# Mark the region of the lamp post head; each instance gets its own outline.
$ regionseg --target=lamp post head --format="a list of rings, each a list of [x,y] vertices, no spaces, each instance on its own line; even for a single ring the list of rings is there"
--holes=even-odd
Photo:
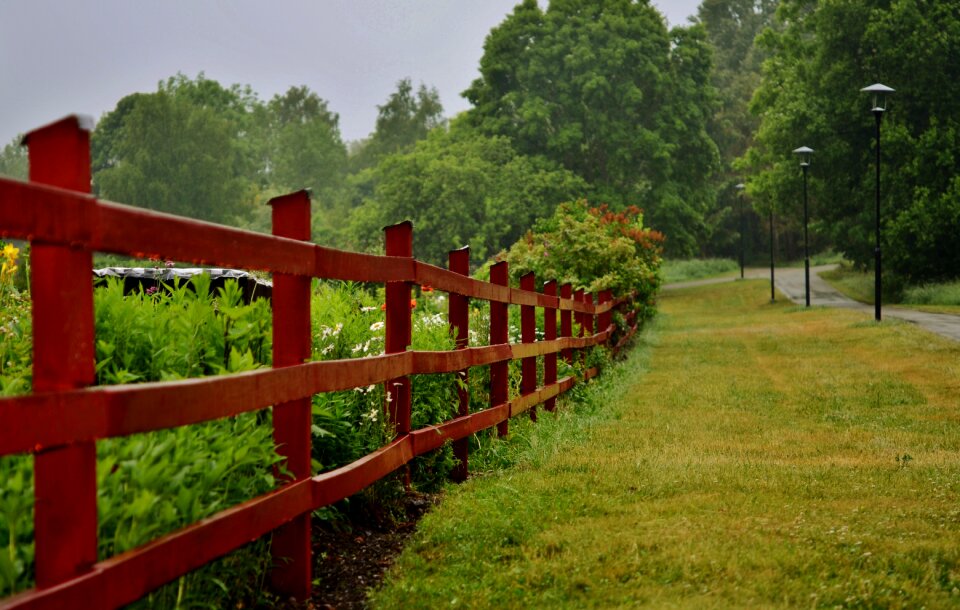
[[[792,151],[792,152],[800,157],[800,166],[804,168],[809,167],[810,163],[811,156],[814,151],[813,149],[806,146],[802,146]]]
[[[875,84],[862,88],[861,91],[873,94],[873,106],[871,110],[873,112],[884,112],[886,109],[886,96],[895,92],[893,88],[876,82]]]

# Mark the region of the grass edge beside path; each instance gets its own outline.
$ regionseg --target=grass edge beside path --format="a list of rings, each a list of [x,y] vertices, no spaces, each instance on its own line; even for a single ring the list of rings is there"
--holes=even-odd
[[[448,493],[442,505],[427,517],[380,589],[372,595],[372,607],[606,608],[643,606],[681,608],[772,607],[826,607],[953,608],[960,602],[960,346],[905,324],[876,325],[860,312],[823,308],[808,309],[769,303],[763,284],[737,282],[681,291],[663,298],[664,312],[654,337],[609,376],[608,390],[599,394],[568,442],[553,444],[546,424],[530,437],[527,454],[517,467],[475,479]]]
[[[487,455],[487,470],[471,471],[471,477],[464,484],[447,486],[442,503],[421,520],[414,538],[388,573],[380,590],[372,591],[368,600],[371,607],[435,607],[434,600],[409,598],[403,584],[397,581],[397,570],[410,570],[410,562],[420,563],[416,558],[425,537],[438,525],[442,527],[448,510],[463,502],[471,503],[475,494],[485,495],[483,489],[493,490],[493,503],[499,503],[496,497],[503,493],[515,500],[520,497],[520,491],[510,485],[516,475],[542,467],[547,460],[575,446],[589,445],[593,433],[599,423],[616,421],[621,417],[623,403],[612,399],[625,393],[647,369],[653,348],[657,344],[661,315],[647,322],[643,331],[638,333],[623,359],[612,362],[600,375],[586,384],[579,385],[561,398],[554,413],[539,410],[537,423],[523,417],[512,419],[508,438],[491,441],[499,445],[499,455]],[[453,606],[473,606],[479,599],[476,595],[447,601]],[[495,596],[485,600],[491,606],[498,606],[499,602]],[[518,518],[507,523],[508,527],[522,525]],[[536,529],[535,518],[526,523],[535,529],[527,531],[527,535]],[[481,564],[481,570],[497,567]],[[482,553],[484,546],[481,542],[476,549]],[[489,528],[496,529],[500,525],[491,523]],[[466,543],[471,536],[467,534],[462,536]]]

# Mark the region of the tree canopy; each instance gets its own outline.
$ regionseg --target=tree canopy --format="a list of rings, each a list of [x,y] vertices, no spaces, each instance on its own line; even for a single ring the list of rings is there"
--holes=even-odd
[[[535,0],[525,0],[486,38],[479,76],[464,94],[475,106],[469,113],[471,123],[487,134],[506,136],[522,154],[546,156],[586,180],[590,197],[620,207],[634,202],[646,208],[650,224],[668,233],[667,250],[681,254],[694,253],[704,211],[712,196],[707,179],[717,164],[717,150],[706,131],[714,94],[709,82],[710,52],[701,27],[667,29],[663,17],[646,2],[623,0],[555,0],[543,11]]]
[[[461,121],[455,121],[450,128],[436,128],[408,153],[389,156],[373,170],[374,193],[355,213],[352,228],[355,241],[366,248],[379,243],[381,227],[406,219],[414,221],[414,251],[417,258],[438,264],[445,264],[448,250],[470,245],[476,257],[485,258],[511,245],[539,218],[550,215],[558,203],[576,198],[585,188],[584,180],[541,157],[530,157],[517,153],[505,137],[480,135]]]
[[[407,151],[418,141],[426,137],[431,130],[443,123],[443,110],[438,91],[423,84],[414,92],[410,78],[403,78],[397,84],[397,90],[391,94],[385,104],[379,106],[375,129],[369,138],[363,141],[352,162],[353,169],[360,170],[372,166],[390,154]]]
[[[806,0],[782,0],[774,25],[761,35],[759,42],[770,56],[764,64],[763,80],[754,97],[753,110],[762,117],[755,141],[743,158],[742,167],[750,172],[749,191],[776,203],[784,213],[798,209],[801,171],[789,151],[804,144],[817,150],[810,170],[812,207],[817,229],[830,236],[838,249],[863,266],[873,263],[874,193],[874,119],[869,110],[871,100],[858,89],[878,81],[898,89],[891,99],[882,127],[882,238],[888,270],[898,284],[954,277],[960,267],[960,184],[955,175],[955,159],[960,153],[960,118],[953,107],[954,91],[960,92],[960,16],[955,2],[924,2],[920,0],[832,0],[813,3]]]

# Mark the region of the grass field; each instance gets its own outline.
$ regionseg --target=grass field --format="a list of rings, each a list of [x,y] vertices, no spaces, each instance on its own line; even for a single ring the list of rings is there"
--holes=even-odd
[[[515,453],[515,467],[479,476],[448,492],[441,506],[426,518],[371,603],[376,607],[608,608],[613,607],[719,608],[740,607],[957,608],[960,598],[960,347],[909,325],[886,321],[881,326],[854,312],[768,303],[764,282],[737,282],[664,294],[661,318],[626,362],[585,392],[578,416],[542,417],[538,426],[511,426],[514,437],[504,448]]]

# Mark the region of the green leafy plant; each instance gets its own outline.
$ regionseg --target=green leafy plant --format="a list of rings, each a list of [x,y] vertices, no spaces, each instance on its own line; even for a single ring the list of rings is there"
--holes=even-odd
[[[583,288],[593,293],[608,289],[616,296],[634,295],[634,305],[642,321],[655,314],[655,295],[662,281],[660,273],[662,234],[644,227],[642,212],[634,206],[623,212],[612,212],[605,206],[592,208],[582,201],[561,204],[553,216],[542,220],[508,251],[498,257],[508,261],[511,274],[516,279],[533,270],[539,283],[550,279],[572,283],[575,289]]]

